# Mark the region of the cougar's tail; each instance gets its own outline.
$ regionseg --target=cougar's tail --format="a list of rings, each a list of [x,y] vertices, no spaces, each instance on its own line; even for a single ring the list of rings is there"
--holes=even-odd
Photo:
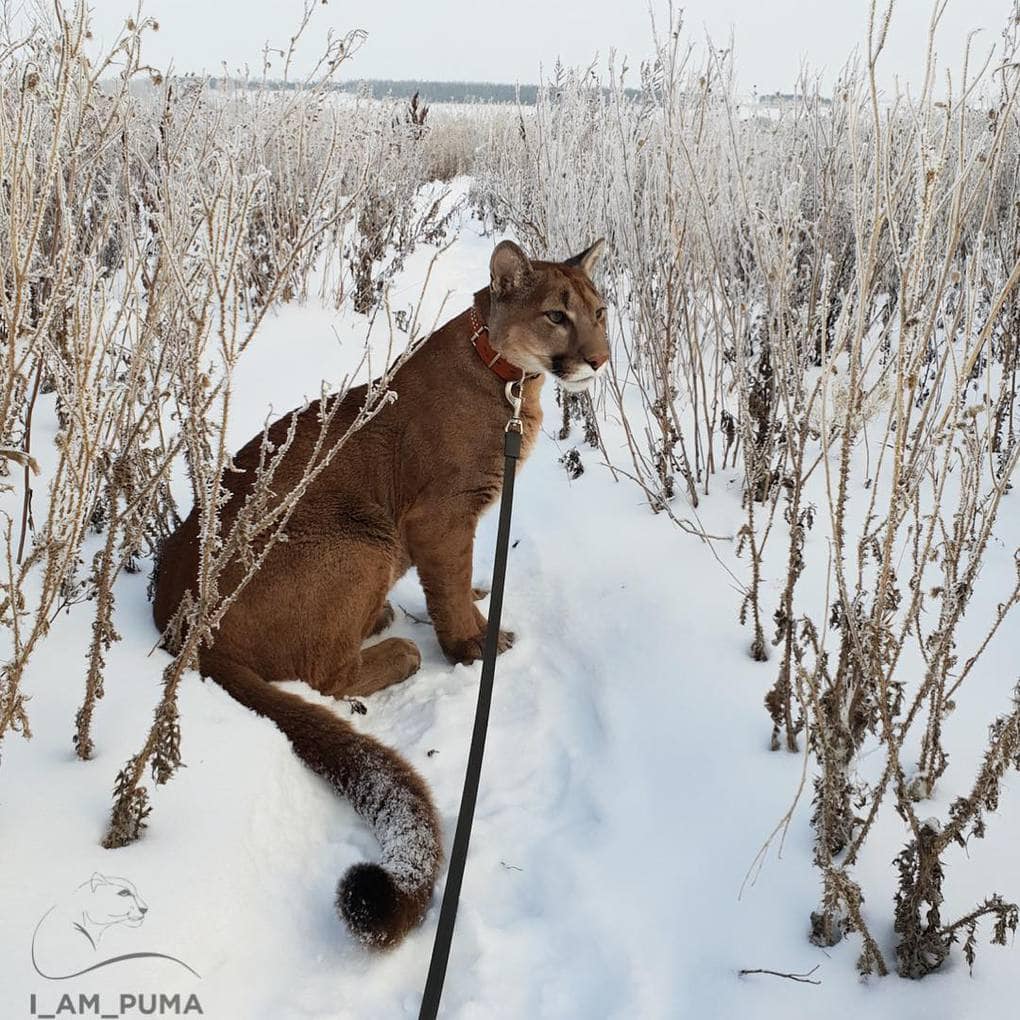
[[[395,752],[369,736],[361,734],[325,708],[310,703],[267,682],[253,670],[211,651],[201,656],[202,673],[213,678],[242,704],[275,722],[307,765],[328,780],[372,828],[382,849],[382,864],[362,863],[352,866],[338,884],[336,907],[354,935],[366,945],[383,948],[394,946],[422,919],[430,900],[442,856],[439,822],[425,781]]]

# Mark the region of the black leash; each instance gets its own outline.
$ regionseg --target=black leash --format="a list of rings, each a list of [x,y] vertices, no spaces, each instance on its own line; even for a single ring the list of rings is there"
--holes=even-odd
[[[513,406],[513,414],[506,427],[504,442],[504,470],[488,621],[475,719],[466,770],[465,781],[455,834],[450,853],[450,862],[428,975],[418,1020],[435,1020],[439,1009],[453,935],[478,791],[492,697],[508,552],[514,481],[517,461],[520,457],[523,426],[520,418],[521,394],[520,383],[507,383],[506,396]],[[514,396],[515,385],[518,395]]]

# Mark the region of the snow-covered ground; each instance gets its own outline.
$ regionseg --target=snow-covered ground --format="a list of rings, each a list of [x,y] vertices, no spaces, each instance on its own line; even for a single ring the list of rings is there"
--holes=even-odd
[[[856,977],[857,938],[825,952],[808,944],[805,929],[820,892],[810,861],[809,794],[802,799],[781,858],[771,853],[757,881],[737,897],[755,854],[794,796],[804,764],[800,756],[769,752],[764,698],[775,668],[750,661],[734,584],[708,545],[649,512],[634,485],[614,482],[594,452],[583,447],[584,475],[571,482],[561,466],[554,391],[546,384],[546,431],[518,481],[505,620],[519,640],[499,661],[484,775],[444,1002],[450,1018],[772,1018],[797,1016],[966,1018],[1011,1016],[1020,988],[1017,950],[980,946],[973,978],[958,952],[942,971],[919,983]],[[4,741],[0,786],[0,1017],[93,1015],[78,997],[99,994],[103,1013],[136,1015],[152,994],[197,996],[204,1015],[217,1018],[383,1018],[416,1016],[438,914],[439,894],[424,924],[390,955],[374,955],[353,942],[332,909],[336,880],[352,862],[376,857],[374,839],[350,809],[300,763],[278,731],[193,674],[180,693],[185,769],[155,795],[146,837],[126,850],[101,850],[115,773],[138,748],[155,704],[165,653],[151,650],[154,640],[144,573],[120,580],[116,623],[123,638],[109,653],[105,698],[96,710],[94,761],[77,762],[70,741],[92,618],[88,603],[60,618],[34,658],[27,681],[34,738]],[[453,832],[480,669],[447,664],[427,623],[423,595],[413,573],[395,588],[395,634],[414,638],[423,652],[423,668],[411,681],[367,699],[368,713],[351,721],[402,751],[430,782],[449,838]],[[234,438],[239,446],[273,412],[287,410],[357,361],[364,322],[308,305],[285,307],[266,324],[235,384]],[[201,977],[166,959],[133,959],[72,980],[49,981],[34,971],[29,950],[39,918],[97,873],[130,881],[149,908],[143,926],[110,928],[100,945],[105,956],[148,951],[174,955]],[[950,856],[945,917],[956,917],[993,891],[1019,895],[1020,790],[1014,775],[984,840]],[[1013,625],[1000,636],[951,725],[972,736],[971,746],[946,738],[955,753],[946,789],[964,783],[982,749],[985,722],[1007,707],[1020,639]],[[491,241],[465,216],[458,240],[438,261],[426,305],[457,314],[486,279]],[[857,869],[873,929],[892,959],[893,855],[902,847],[902,825],[892,816]],[[711,533],[734,535],[742,522],[737,474],[719,480],[698,513]],[[1008,508],[988,569],[1009,578],[1019,516]],[[395,306],[415,300],[431,251],[417,252],[393,288]],[[494,514],[481,523],[474,577],[484,586],[491,571]],[[816,966],[814,986],[768,976],[738,977],[741,967],[805,973]],[[739,577],[748,569],[729,543],[715,543],[715,554]],[[825,560],[824,537],[811,535],[805,556]],[[780,556],[766,583],[774,596],[781,580]],[[949,795],[932,802],[931,814],[945,814]],[[615,450],[621,437],[608,425],[605,440]],[[305,698],[328,702],[297,682]]]

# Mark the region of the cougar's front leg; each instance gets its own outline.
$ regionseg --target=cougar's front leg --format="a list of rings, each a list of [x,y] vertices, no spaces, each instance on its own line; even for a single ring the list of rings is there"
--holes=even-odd
[[[440,644],[447,657],[456,662],[470,663],[482,657],[486,624],[485,619],[475,606],[472,579],[473,549],[476,519],[462,519],[458,521],[433,520],[417,524],[408,534],[410,551],[425,593],[428,609]],[[504,651],[513,643],[513,635],[508,632],[500,632],[499,650]]]

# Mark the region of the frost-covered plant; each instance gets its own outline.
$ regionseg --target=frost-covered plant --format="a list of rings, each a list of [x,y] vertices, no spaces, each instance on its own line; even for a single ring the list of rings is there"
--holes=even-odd
[[[111,489],[123,485],[124,463],[115,441],[121,437],[134,451],[143,446],[158,412],[141,410],[153,394],[145,350],[134,360],[125,340],[135,326],[136,305],[122,296],[143,285],[142,262],[136,246],[137,205],[130,201],[136,141],[124,115],[131,102],[129,88],[135,78],[155,73],[141,63],[141,39],[156,24],[144,19],[131,20],[109,54],[91,62],[87,54],[88,22],[83,6],[67,12],[57,5],[49,21],[27,26],[4,17],[0,33],[0,229],[6,240],[0,251],[0,444],[8,461],[22,465],[19,516],[2,511],[5,561],[1,623],[9,630],[10,650],[0,681],[0,740],[10,729],[30,733],[21,680],[31,655],[62,608],[84,597],[87,586],[78,577],[82,542],[90,525],[100,520]],[[45,493],[34,490],[33,475],[40,472],[31,448],[33,416],[41,396],[53,395],[60,428],[44,479]],[[105,605],[101,605],[93,664],[113,637]],[[16,486],[9,480],[3,490],[15,494]],[[90,685],[100,687],[90,666]],[[110,576],[100,568],[96,580]]]
[[[716,474],[738,469],[746,518],[736,537],[750,564],[740,615],[751,626],[753,658],[766,659],[765,620],[772,609],[778,672],[766,700],[774,746],[795,750],[802,733],[817,765],[813,819],[824,900],[811,925],[816,939],[830,945],[851,929],[863,935],[862,971],[886,971],[880,945],[868,930],[852,869],[887,794],[908,825],[903,904],[918,899],[905,886],[927,883],[949,842],[923,840],[914,802],[929,795],[948,761],[942,720],[1017,601],[1017,587],[1002,593],[978,643],[964,659],[957,646],[1017,464],[1017,355],[1020,218],[1016,201],[1020,170],[1016,4],[995,59],[968,54],[963,80],[939,84],[932,41],[946,4],[933,9],[925,80],[917,98],[880,95],[876,82],[893,8],[872,4],[865,54],[847,65],[828,97],[804,74],[796,96],[776,107],[749,101],[735,93],[731,49],[697,60],[677,20],[655,39],[653,57],[640,67],[636,93],[623,88],[627,70],[558,72],[480,160],[474,202],[493,228],[511,230],[542,253],[556,254],[591,232],[607,236],[608,252],[601,282],[615,309],[613,372],[595,401],[622,424],[625,446],[607,452],[618,472],[638,482],[652,507],[682,521],[673,504],[696,506]],[[932,933],[910,922],[900,909],[904,954],[917,956]],[[857,773],[865,746],[885,754],[883,774],[869,787]],[[801,578],[808,570],[828,580],[825,609],[801,596]],[[808,563],[809,534],[827,538],[829,563]],[[783,540],[778,598],[763,583]],[[948,946],[956,927],[931,929]],[[1000,923],[1012,908],[993,897]]]
[[[454,213],[445,188],[422,189],[431,179],[426,140],[432,131],[427,107],[376,102],[362,95],[353,109],[346,110],[350,132],[349,141],[359,150],[358,179],[349,183],[356,188],[354,203],[356,230],[350,234],[342,248],[343,262],[349,274],[349,286],[344,283],[336,290],[338,302],[349,296],[356,311],[366,313],[379,305],[386,283],[403,267],[405,259],[420,243],[437,244],[444,240]]]
[[[254,487],[251,508],[229,536],[218,533],[219,483],[231,464],[226,442],[234,371],[275,304],[305,296],[313,269],[322,290],[343,301],[345,285],[339,257],[356,231],[364,183],[376,169],[377,151],[361,147],[366,122],[389,123],[381,103],[370,118],[355,115],[330,92],[329,81],[362,40],[360,33],[325,38],[321,57],[304,80],[289,79],[294,48],[311,21],[310,2],[283,58],[285,88],[268,86],[268,62],[262,80],[208,81],[166,78],[142,62],[143,35],[159,28],[150,18],[132,17],[107,54],[93,54],[87,9],[82,5],[30,19],[25,13],[0,17],[0,230],[9,241],[0,250],[0,454],[4,500],[0,521],[3,573],[0,624],[9,631],[9,652],[0,672],[0,738],[14,730],[30,735],[28,702],[20,686],[27,664],[59,613],[74,603],[90,602],[95,616],[86,658],[84,696],[76,717],[74,743],[82,759],[94,753],[92,728],[109,650],[116,639],[116,579],[156,549],[177,520],[168,480],[178,465],[185,465],[202,518],[203,573],[184,628],[194,639],[169,665],[152,731],[119,778],[110,844],[136,835],[148,809],[142,778],[147,767],[163,783],[180,763],[176,686],[232,594],[216,587],[224,556],[258,564],[250,543],[264,547],[284,535],[288,509],[271,500],[274,457],[268,456]],[[390,175],[401,187],[391,205],[397,259],[405,257],[443,218],[420,210],[421,161],[409,148],[394,152]],[[32,418],[44,401],[51,401],[60,426],[54,450],[33,450]],[[323,440],[306,472],[311,479],[345,438],[325,435],[339,398],[323,393]],[[385,379],[370,390],[358,428],[385,400]],[[87,563],[83,544],[91,531],[103,537]]]

